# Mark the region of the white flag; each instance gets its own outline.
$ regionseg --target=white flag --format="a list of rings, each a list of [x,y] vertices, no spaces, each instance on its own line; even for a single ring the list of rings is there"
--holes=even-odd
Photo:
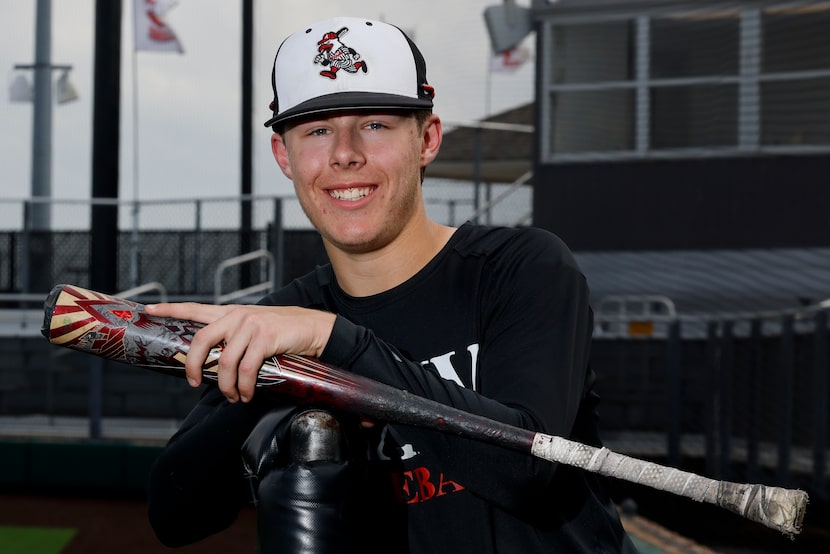
[[[176,0],[134,0],[134,42],[136,51],[174,52],[183,53],[183,50],[176,35],[163,18],[164,14],[176,4]]]
[[[495,55],[491,60],[491,71],[497,73],[510,73],[516,71],[526,62],[531,59],[531,54],[528,48],[523,48],[517,47]]]

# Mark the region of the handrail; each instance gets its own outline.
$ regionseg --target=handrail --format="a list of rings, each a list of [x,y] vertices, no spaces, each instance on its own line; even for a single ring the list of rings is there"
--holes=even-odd
[[[275,271],[276,261],[274,255],[269,251],[264,249],[260,249],[225,260],[219,264],[214,274],[214,304],[223,304],[255,293],[269,291],[273,288],[273,276]],[[227,269],[231,267],[256,260],[262,258],[266,258],[268,270],[266,280],[251,286],[224,294],[221,293],[222,283],[222,273]]]
[[[638,318],[658,316],[666,317],[671,319],[676,317],[676,311],[674,303],[669,297],[662,295],[614,295],[604,297],[599,301],[597,309],[598,314],[603,315],[611,315],[628,316],[629,312],[628,307],[634,305],[641,306],[643,310],[632,313],[632,317],[640,317]],[[651,307],[658,304],[665,307],[666,313],[652,311]],[[618,306],[618,309],[610,314],[606,309],[610,305]]]
[[[162,302],[167,302],[167,291],[163,284],[159,282],[150,282],[119,292],[113,295],[122,298],[131,298],[152,290],[159,291],[159,296]],[[0,293],[0,301],[18,301],[24,303],[44,301],[48,293]]]
[[[473,221],[477,220],[478,217],[486,213],[528,182],[533,177],[533,170],[528,170],[515,181],[509,185],[507,189],[478,209],[468,218]]]
[[[830,311],[830,298],[805,306],[753,312],[719,312],[703,314],[680,314],[669,311],[665,313],[646,312],[630,313],[624,309],[614,312],[605,311],[602,309],[607,299],[636,299],[641,300],[645,298],[657,299],[664,298],[659,296],[618,296],[604,298],[597,303],[594,315],[594,324],[595,338],[629,337],[644,338],[667,333],[669,326],[676,323],[681,324],[684,336],[689,330],[690,336],[705,336],[706,324],[721,324],[725,322],[748,323],[754,321],[770,324],[776,323],[786,318],[790,318],[795,322],[808,322],[822,311]],[[642,327],[644,322],[649,328]]]
[[[45,293],[0,293],[0,302],[11,301],[15,301],[23,303],[36,302],[44,301],[48,293],[44,292]]]
[[[43,307],[33,308],[0,309],[0,323],[8,325],[12,324],[20,331],[25,330],[34,334],[39,333],[42,322]],[[139,286],[116,293],[115,296],[123,298],[133,298],[139,295],[152,290],[158,291],[160,302],[167,302],[167,290],[160,282],[150,282]],[[46,293],[2,293],[0,297],[0,301],[18,301],[22,304],[41,304],[45,301]],[[54,355],[58,356],[70,352],[70,350],[60,350]]]
[[[669,321],[676,320],[692,322],[713,322],[729,320],[765,320],[778,319],[782,317],[791,316],[797,320],[808,318],[816,312],[824,310],[830,310],[830,297],[828,299],[804,306],[771,310],[731,312],[716,312],[701,314],[660,314],[650,313],[649,316],[657,321]],[[610,313],[597,310],[594,318],[609,321],[623,321],[634,318],[642,318],[643,314]],[[601,303],[606,299],[604,298],[599,302]],[[635,298],[644,298],[640,296]]]
[[[162,283],[153,281],[155,282],[149,282],[132,288],[116,293],[115,296],[127,299],[132,298],[149,291],[154,290],[159,291],[159,298],[161,302],[167,302],[167,293],[166,289]]]

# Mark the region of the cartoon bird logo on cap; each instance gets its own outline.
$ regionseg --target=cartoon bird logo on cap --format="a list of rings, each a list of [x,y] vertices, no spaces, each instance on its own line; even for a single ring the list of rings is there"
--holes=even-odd
[[[332,79],[336,79],[338,71],[342,69],[349,73],[356,73],[360,70],[366,73],[368,69],[366,62],[362,60],[360,54],[354,49],[344,44],[341,39],[349,30],[346,26],[335,32],[331,31],[324,34],[321,40],[317,42],[318,52],[314,59],[314,63],[327,67],[327,69],[320,71],[320,75]]]

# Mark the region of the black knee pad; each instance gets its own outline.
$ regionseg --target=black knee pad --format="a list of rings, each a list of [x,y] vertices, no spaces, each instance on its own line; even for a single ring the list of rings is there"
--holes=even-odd
[[[307,410],[289,415],[284,413],[264,418],[251,434],[243,449],[243,459],[256,496],[258,531],[261,553],[319,554],[351,552],[352,537],[349,506],[352,496],[352,485],[345,436],[338,420],[331,414],[322,410]]]

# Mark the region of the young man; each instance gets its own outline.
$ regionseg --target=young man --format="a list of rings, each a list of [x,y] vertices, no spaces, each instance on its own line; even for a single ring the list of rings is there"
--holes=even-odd
[[[263,360],[282,353],[305,355],[460,409],[522,427],[599,446],[593,374],[588,365],[592,320],[586,283],[566,246],[552,234],[536,229],[489,228],[466,224],[456,229],[431,221],[425,211],[421,187],[425,168],[436,157],[442,138],[441,120],[431,112],[433,89],[427,82],[424,60],[415,45],[395,26],[357,18],[338,18],[310,25],[284,40],[276,56],[272,78],[274,88],[272,149],[277,163],[294,184],[301,205],[323,239],[330,262],[267,297],[257,306],[165,304],[147,308],[153,315],[197,320],[209,324],[196,334],[185,365],[191,385],[200,385],[202,363],[211,347],[224,341],[217,386],[210,387],[156,464],[150,483],[150,518],[161,540],[172,545],[190,543],[231,524],[246,497],[239,452],[257,422],[271,410],[285,409],[286,400],[253,393],[257,372]],[[633,552],[599,476],[436,431],[377,422],[352,426],[352,456],[360,462],[364,502],[353,520],[361,527],[360,552],[516,552]]]

